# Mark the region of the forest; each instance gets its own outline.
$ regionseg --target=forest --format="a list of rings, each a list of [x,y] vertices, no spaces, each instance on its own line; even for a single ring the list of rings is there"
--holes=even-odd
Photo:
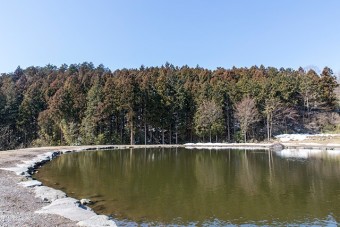
[[[247,68],[218,68],[214,70],[187,66],[177,67],[167,63],[160,67],[146,67],[142,66],[138,69],[123,69],[112,71],[102,65],[96,67],[91,63],[85,62],[81,64],[62,65],[58,67],[51,65],[40,67],[17,68],[13,73],[5,73],[0,76],[0,150],[34,146],[53,145],[116,144],[176,144],[190,142],[235,142],[272,140],[273,136],[282,133],[311,133],[336,131],[340,122],[338,111],[338,103],[335,91],[338,84],[331,68],[325,67],[320,74],[312,70],[281,68],[258,66]]]

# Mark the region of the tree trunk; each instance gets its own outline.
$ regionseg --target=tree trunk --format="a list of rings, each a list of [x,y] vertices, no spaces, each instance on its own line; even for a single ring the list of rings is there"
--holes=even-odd
[[[121,143],[125,144],[123,143],[125,143],[123,140],[123,130],[124,122],[125,120],[123,116],[122,119],[120,127],[120,137]]]
[[[144,122],[144,136],[145,146],[147,143],[147,131],[146,122]]]
[[[62,145],[63,136],[61,126],[60,129],[60,145]],[[9,138],[9,144],[10,142],[10,136]]]
[[[269,113],[267,116],[267,139],[269,142],[270,138],[270,129],[269,126],[270,128],[269,123]]]
[[[25,143],[24,141],[24,146],[27,147],[27,139],[26,130],[24,133],[24,137],[25,137],[24,139]]]
[[[227,102],[227,120],[226,118],[227,122],[227,140],[229,143],[231,139],[230,130],[230,119],[229,106],[229,102]]]
[[[133,125],[133,121],[131,118],[130,127],[130,144],[133,145],[135,144],[134,132]]]
[[[169,137],[169,144],[172,144],[172,140],[171,142],[172,138],[172,132],[171,125],[170,123]]]
[[[150,138],[150,142],[152,145],[153,141],[153,134],[151,129],[150,131],[149,138]]]
[[[164,129],[162,127],[162,144],[164,144],[164,137],[165,137],[164,133]]]
[[[273,115],[269,116],[271,117],[270,120],[270,140],[272,137],[273,123]]]
[[[175,141],[176,139],[176,144],[178,144],[178,138],[177,125],[175,127],[176,133],[175,131],[176,138]]]

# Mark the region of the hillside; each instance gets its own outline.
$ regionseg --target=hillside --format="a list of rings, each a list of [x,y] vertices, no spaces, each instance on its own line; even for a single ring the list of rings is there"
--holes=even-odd
[[[317,133],[336,130],[339,122],[338,105],[335,89],[338,85],[331,69],[326,67],[319,76],[314,70],[304,71],[301,67],[298,70],[268,67],[235,68],[229,69],[219,68],[211,70],[198,67],[192,68],[187,66],[176,67],[168,63],[161,67],[147,67],[142,66],[138,69],[124,69],[112,71],[101,65],[96,67],[91,63],[55,66],[17,68],[13,73],[3,74],[0,78],[0,149],[45,145],[115,144],[151,144],[219,141],[217,142],[240,142],[246,140],[259,141],[272,138],[275,134],[301,132]]]

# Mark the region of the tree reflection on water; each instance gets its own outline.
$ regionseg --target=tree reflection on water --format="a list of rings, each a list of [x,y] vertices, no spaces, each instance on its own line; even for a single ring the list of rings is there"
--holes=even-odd
[[[307,159],[285,158],[268,151],[222,150],[160,149],[140,149],[84,152],[70,154],[66,154],[47,164],[35,176],[45,184],[57,188],[61,188],[71,196],[78,198],[89,198],[96,202],[93,207],[97,212],[114,216],[119,219],[127,219],[141,223],[155,222],[166,223],[205,223],[214,222],[240,224],[244,223],[257,224],[312,224],[316,221],[327,221],[331,217],[336,219],[340,209],[340,157],[324,153]]]

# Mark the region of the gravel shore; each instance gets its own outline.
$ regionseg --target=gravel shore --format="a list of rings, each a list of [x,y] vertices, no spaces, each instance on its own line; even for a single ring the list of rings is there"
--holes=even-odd
[[[35,198],[34,193],[34,189],[30,188],[25,188],[17,184],[25,179],[25,177],[16,175],[15,173],[10,171],[0,170],[0,226],[9,226],[7,227],[19,226],[75,226],[76,222],[67,219],[58,215],[42,214],[36,214],[35,211],[40,209],[47,205],[39,199]],[[49,150],[56,150],[56,148],[36,148],[34,149],[26,149],[10,151],[0,151],[0,168],[8,167],[12,167],[14,166],[22,161],[33,159],[36,155],[44,153]]]

